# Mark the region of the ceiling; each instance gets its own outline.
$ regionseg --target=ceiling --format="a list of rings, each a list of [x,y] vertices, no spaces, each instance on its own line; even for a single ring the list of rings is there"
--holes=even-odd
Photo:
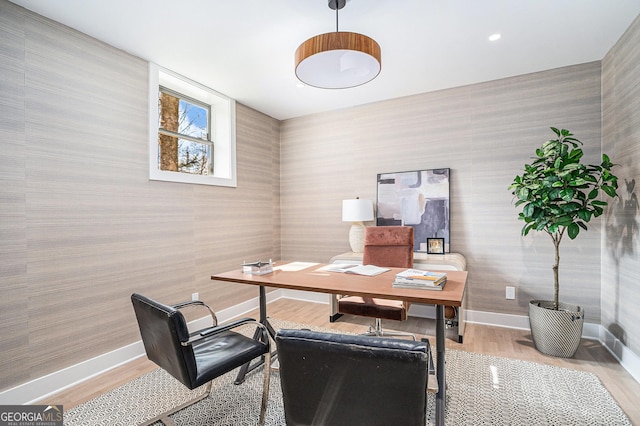
[[[640,13],[640,0],[351,0],[339,13],[339,30],[363,33],[376,40],[382,49],[382,72],[373,82],[355,88],[334,90],[300,87],[294,73],[294,52],[300,43],[318,34],[336,30],[336,16],[324,0],[10,0],[15,3],[212,88],[276,119],[284,119],[384,100],[602,59]],[[498,41],[490,42],[487,37],[495,33],[503,35]]]

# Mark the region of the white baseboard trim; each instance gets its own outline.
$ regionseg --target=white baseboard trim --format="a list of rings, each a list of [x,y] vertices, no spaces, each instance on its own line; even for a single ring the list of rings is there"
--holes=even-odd
[[[0,393],[0,404],[4,405],[25,404],[32,404],[53,394],[73,386],[114,368],[136,359],[145,353],[143,343],[139,341],[71,366],[4,391]]]
[[[481,311],[465,310],[466,322],[476,324],[509,328],[523,330],[529,330],[530,328],[528,315],[518,315],[497,313]],[[601,333],[600,330],[602,325],[591,323],[584,323],[582,337],[588,339],[602,340],[600,338]]]
[[[144,348],[140,340],[131,344],[28,382],[7,390],[0,392],[0,405],[32,404],[49,396],[99,375],[144,355]],[[585,323],[583,330],[583,337],[600,341],[635,379],[640,383],[640,357],[630,350],[607,330],[599,324]],[[503,314],[489,312],[465,310],[466,322],[500,327],[520,329],[529,329],[528,316]],[[324,294],[293,290],[275,290],[267,293],[267,303],[283,298],[293,299],[325,304],[329,304],[329,296]],[[242,316],[259,307],[259,300],[257,297],[216,313],[220,323]],[[435,310],[433,306],[416,304],[410,314],[418,317],[435,318]],[[189,323],[190,328],[206,327],[211,323],[209,317],[204,317]]]
[[[600,331],[599,340],[611,353],[625,369],[633,376],[636,381],[640,383],[640,356],[632,351],[627,347],[606,328],[601,326],[599,330]]]

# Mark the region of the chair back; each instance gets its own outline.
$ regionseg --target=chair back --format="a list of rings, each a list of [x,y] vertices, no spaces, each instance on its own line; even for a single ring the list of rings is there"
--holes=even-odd
[[[192,346],[182,346],[181,342],[189,341],[189,333],[185,319],[181,312],[170,306],[162,304],[139,294],[133,293],[131,298],[147,356],[151,360],[189,388],[193,389],[196,372],[196,364]]]
[[[378,226],[374,227],[367,227],[365,231],[365,239],[363,257],[363,264],[390,267],[413,268],[413,262],[414,234],[414,228],[407,226]]]
[[[369,425],[385,425],[396,424],[425,426],[426,420],[428,370],[428,343],[395,339],[316,332],[305,330],[291,330],[281,329],[275,337],[280,363],[280,374],[286,425],[364,424]]]

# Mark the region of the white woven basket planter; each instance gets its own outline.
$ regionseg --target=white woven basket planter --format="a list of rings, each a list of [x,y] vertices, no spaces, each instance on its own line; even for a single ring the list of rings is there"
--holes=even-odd
[[[558,311],[553,309],[553,301],[533,300],[529,302],[529,318],[531,331],[533,340],[536,347],[539,351],[548,355],[568,358],[573,357],[579,346],[582,334],[584,319],[584,311],[580,306],[568,304],[560,302]]]

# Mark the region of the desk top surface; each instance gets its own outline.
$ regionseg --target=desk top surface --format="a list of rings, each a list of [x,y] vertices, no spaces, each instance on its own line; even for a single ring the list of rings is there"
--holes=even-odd
[[[310,264],[305,264],[301,262],[283,262],[275,265],[273,273],[262,275],[244,274],[240,267],[235,270],[212,275],[210,279],[214,280],[279,288],[335,294],[347,294],[356,296],[398,300],[410,302],[451,306],[461,306],[467,279],[467,271],[442,271],[447,273],[447,282],[442,290],[405,289],[392,287],[395,275],[407,268],[392,268],[388,271],[375,276],[367,276],[337,272],[329,272],[320,270],[325,264],[316,263]]]

